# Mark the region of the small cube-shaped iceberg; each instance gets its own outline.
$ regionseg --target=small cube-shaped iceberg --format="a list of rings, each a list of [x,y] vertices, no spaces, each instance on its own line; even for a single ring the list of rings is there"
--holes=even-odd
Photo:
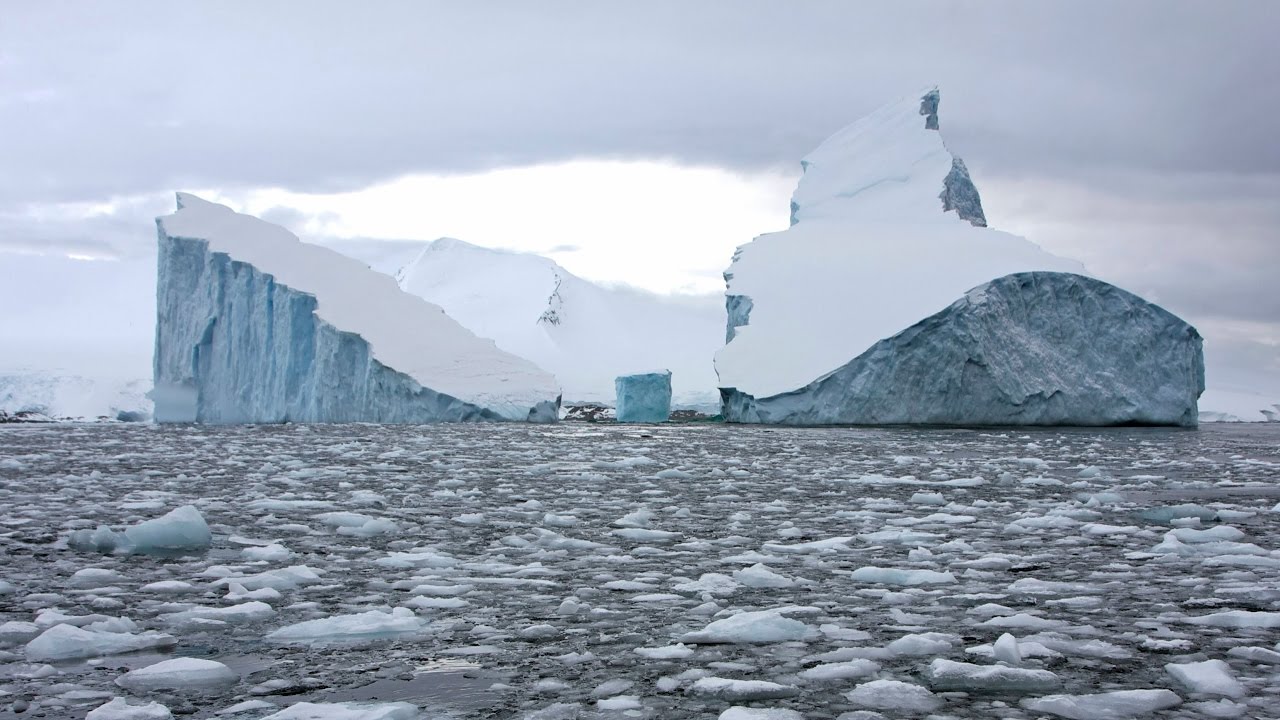
[[[618,422],[647,423],[656,423],[668,421],[671,403],[671,371],[665,370],[652,372],[621,376],[615,379],[616,399],[616,417]]]

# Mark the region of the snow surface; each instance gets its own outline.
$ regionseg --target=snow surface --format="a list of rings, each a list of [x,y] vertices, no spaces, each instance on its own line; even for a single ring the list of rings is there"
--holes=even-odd
[[[564,388],[565,403],[591,402],[613,404],[615,377],[657,366],[672,370],[673,399],[677,407],[711,408],[716,405],[716,378],[711,359],[720,345],[725,320],[720,296],[662,296],[629,287],[606,287],[578,277],[545,256],[486,248],[444,237],[426,245],[415,259],[395,274],[401,288],[442,307],[455,320],[482,337],[494,338],[499,348],[526,358],[553,373]]]
[[[401,422],[488,416],[513,420],[554,419],[560,391],[553,377],[528,361],[502,351],[452,320],[438,307],[400,290],[392,279],[334,251],[303,242],[283,228],[179,192],[177,213],[157,219],[160,234],[159,293],[155,359],[157,416],[158,420],[198,420],[215,422],[366,421]],[[476,408],[452,408],[449,398]]]
[[[804,173],[793,196],[794,224],[786,231],[763,235],[739,248],[726,274],[731,341],[715,355],[719,385],[761,398],[796,390],[850,361],[876,343],[947,307],[968,290],[997,277],[1032,269],[1084,273],[1081,264],[1052,255],[1021,237],[975,225],[943,209],[944,181],[955,164],[938,131],[926,129],[920,106],[927,91],[897,101],[836,133],[803,160]]]

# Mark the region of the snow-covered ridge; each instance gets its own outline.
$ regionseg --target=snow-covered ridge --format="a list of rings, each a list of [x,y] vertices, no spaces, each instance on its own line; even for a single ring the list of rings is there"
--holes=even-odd
[[[437,395],[446,406],[456,400],[477,407],[477,414],[454,407],[449,413],[483,417],[485,411],[507,419],[527,419],[536,407],[555,404],[560,393],[553,377],[522,358],[506,353],[449,318],[442,309],[400,290],[394,280],[349,257],[323,247],[302,242],[286,229],[180,192],[177,213],[157,219],[161,240],[156,372],[158,419],[163,419],[159,399],[184,386],[194,386],[213,398],[207,419],[215,421],[325,420],[422,421],[431,413],[397,409],[391,396],[415,396],[420,393],[396,378],[400,376]],[[219,386],[199,389],[201,363],[215,362]],[[352,390],[353,377],[318,377],[325,371],[367,373],[367,380]],[[185,241],[203,248],[204,257],[172,246]],[[370,415],[343,402],[379,408]],[[311,315],[322,327],[311,328]],[[229,268],[216,257],[230,258]],[[378,367],[398,375],[386,377]],[[367,364],[355,356],[367,353]]]
[[[715,355],[719,386],[761,398],[796,390],[849,362],[876,343],[949,306],[959,295],[994,278],[1035,269],[1084,274],[1080,263],[1055,256],[1023,238],[986,227],[979,198],[962,163],[947,151],[937,127],[938,90],[930,89],[895,102],[836,133],[803,160],[804,173],[792,198],[793,224],[788,230],[760,236],[739,248],[725,274],[729,343]]]
[[[494,338],[499,348],[529,359],[553,373],[564,389],[565,402],[614,403],[614,378],[655,367],[670,368],[676,406],[714,406],[716,382],[711,359],[719,346],[724,319],[719,296],[666,297],[633,288],[605,287],[576,276],[549,258],[533,254],[479,247],[454,238],[442,238],[426,245],[415,260],[395,274],[402,289],[443,307],[449,316],[479,335]]]

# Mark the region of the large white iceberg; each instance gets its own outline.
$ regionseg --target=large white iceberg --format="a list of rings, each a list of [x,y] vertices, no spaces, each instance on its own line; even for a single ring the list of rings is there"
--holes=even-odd
[[[1005,276],[976,288],[942,311],[879,343],[834,371],[793,392],[758,399],[733,390],[725,392],[725,417],[730,421],[787,424],[1080,425],[1097,426],[1131,424],[1196,426],[1197,399],[1204,388],[1202,340],[1194,328],[1170,313],[1108,283],[1068,273],[1032,272]]]
[[[717,383],[711,358],[720,347],[725,315],[720,297],[712,295],[662,296],[633,288],[602,286],[576,276],[547,257],[480,247],[445,237],[427,244],[415,259],[395,274],[402,288],[444,308],[448,315],[478,335],[493,338],[500,348],[529,359],[554,374],[563,387],[566,402],[612,403],[614,396],[614,378],[642,367],[666,367],[673,372],[673,402],[679,407],[715,406]]]
[[[792,226],[785,231],[763,235],[739,248],[726,274],[727,344],[715,356],[720,388],[763,398],[797,390],[849,362],[880,341],[945,308],[970,289],[998,277],[1031,269],[1083,273],[1081,264],[1049,254],[1024,238],[987,228],[979,197],[962,162],[949,153],[937,128],[938,91],[933,89],[902,99],[837,132],[802,161],[804,173],[792,198]]]
[[[334,251],[300,241],[286,229],[180,192],[177,213],[158,218],[159,242],[154,398],[156,420],[222,423],[261,422],[420,422],[474,420],[556,420],[560,391],[553,377],[529,361],[503,351],[450,319],[441,308],[400,290],[392,279]]]

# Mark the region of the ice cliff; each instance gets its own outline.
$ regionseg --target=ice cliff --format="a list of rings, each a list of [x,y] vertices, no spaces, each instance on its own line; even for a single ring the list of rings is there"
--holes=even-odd
[[[1131,424],[1196,426],[1197,399],[1205,387],[1201,337],[1194,328],[1167,311],[1108,283],[1068,273],[1028,272],[1004,276],[974,289],[945,309],[880,342],[841,367],[792,392],[758,398],[735,390],[724,390],[726,420],[738,422],[796,424],[1077,425],[1091,426]]]
[[[611,404],[614,400],[614,379],[639,367],[665,367],[673,371],[673,402],[680,407],[714,408],[718,397],[712,358],[721,345],[724,311],[717,296],[662,296],[632,288],[602,286],[576,276],[552,260],[538,255],[486,248],[445,237],[426,245],[418,256],[395,275],[402,288],[440,306],[454,319],[477,334],[495,339],[498,347],[529,359],[553,373],[564,389],[565,403],[588,402]]]
[[[441,308],[400,290],[392,279],[330,249],[303,242],[283,228],[180,192],[177,212],[157,219],[159,242],[153,396],[156,420],[222,423],[307,422],[370,422],[401,423],[477,420],[556,420],[560,392],[553,377],[530,362],[503,351],[455,322]]]
[[[877,342],[946,307],[966,291],[992,279],[1017,272],[1043,270],[1083,273],[1082,265],[1050,254],[1023,238],[988,228],[979,195],[963,163],[946,149],[940,133],[938,90],[932,88],[889,105],[831,136],[801,162],[804,172],[792,198],[792,226],[785,231],[763,235],[739,248],[726,273],[727,344],[715,355],[720,387],[761,399],[797,390],[851,361]]]

